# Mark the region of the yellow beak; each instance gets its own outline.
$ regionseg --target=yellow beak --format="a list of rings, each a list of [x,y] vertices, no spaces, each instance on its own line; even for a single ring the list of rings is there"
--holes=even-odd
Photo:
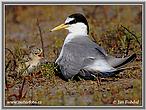
[[[51,32],[54,31],[66,28],[69,26],[66,24],[62,24],[52,29]]]

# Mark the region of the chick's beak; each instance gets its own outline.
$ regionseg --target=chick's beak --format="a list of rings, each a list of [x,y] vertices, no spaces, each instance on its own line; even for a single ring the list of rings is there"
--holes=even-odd
[[[52,29],[51,32],[62,29],[69,27],[67,24],[62,24]]]
[[[38,55],[39,58],[44,58],[43,53],[39,54]]]

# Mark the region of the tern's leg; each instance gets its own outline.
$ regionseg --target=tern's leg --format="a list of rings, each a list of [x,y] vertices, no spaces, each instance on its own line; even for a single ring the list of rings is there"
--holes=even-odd
[[[80,70],[80,72],[78,74],[80,77],[86,80],[95,80],[96,78],[97,77],[93,74],[91,74],[93,73],[84,69]]]

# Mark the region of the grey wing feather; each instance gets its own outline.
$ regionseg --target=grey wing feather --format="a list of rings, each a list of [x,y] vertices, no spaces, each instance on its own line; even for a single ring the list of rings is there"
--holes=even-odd
[[[132,54],[131,56],[123,58],[116,58],[111,56],[107,56],[106,58],[109,64],[113,67],[118,68],[116,67],[121,67],[131,62],[136,58],[136,54]]]
[[[95,48],[102,53],[102,54],[107,55],[105,51],[102,47],[98,45],[94,42],[87,36],[80,36],[80,37],[72,40],[72,42],[73,42],[80,45],[84,45],[86,47],[87,46],[89,48],[93,48],[91,49]]]
[[[57,65],[58,63],[60,68],[62,75],[63,73],[64,78],[67,79],[71,78],[77,74],[82,66],[81,65],[82,59],[79,59],[80,56],[76,55],[80,53],[76,53],[75,50],[74,51],[72,45],[66,44],[68,45],[64,45],[63,51],[63,55],[62,55],[61,59],[58,60]]]
[[[63,54],[61,58],[55,63],[59,64],[60,68],[60,69],[62,73],[66,80],[67,79],[68,79],[74,76],[79,73],[79,72],[84,66],[88,65],[94,61],[88,62],[85,63],[85,60],[89,58],[89,59],[93,57],[93,58],[95,57],[101,59],[103,59],[105,56],[105,51],[98,47],[96,43],[95,45],[90,39],[85,37],[85,38],[80,37],[75,39],[74,39],[70,42],[64,45],[63,48]]]

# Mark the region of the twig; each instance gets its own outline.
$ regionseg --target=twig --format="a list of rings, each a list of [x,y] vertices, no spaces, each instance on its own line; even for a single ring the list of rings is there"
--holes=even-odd
[[[17,96],[15,93],[7,97],[10,98],[14,96],[16,99],[16,100],[20,100],[20,99],[24,98],[27,92],[27,91],[23,94],[25,95],[22,94],[24,87],[26,81],[24,77],[21,88],[19,85],[19,94]]]
[[[13,68],[14,66],[13,70],[12,69],[11,67],[12,72],[13,71],[14,71],[16,67],[17,63],[16,65],[16,55],[14,55],[14,53],[8,48],[4,48],[9,51],[13,57],[13,58],[14,59],[10,60],[14,62]],[[5,71],[7,69],[10,64],[8,65],[6,65]],[[9,63],[11,63],[10,61]]]
[[[97,43],[96,39],[93,32],[92,34],[91,32],[92,39],[93,37],[93,42]]]
[[[14,63],[14,67],[12,71],[14,71],[16,67],[16,61],[14,53],[8,48],[4,48],[7,50],[8,50],[13,57],[13,60],[10,59],[6,65],[5,68],[6,73],[7,71],[7,70],[9,67],[11,62],[13,61]],[[8,84],[7,75],[5,75],[5,83],[7,90],[8,88]],[[11,69],[12,69],[12,68],[11,67]]]
[[[142,50],[142,46],[138,39],[138,37],[128,29],[122,25],[121,25],[124,29],[128,31],[131,35],[133,35],[137,42],[141,48]]]
[[[5,83],[7,90],[8,88],[8,87],[7,84],[8,86],[7,76],[6,74],[5,77]],[[7,71],[7,69],[9,66],[11,62],[11,61],[10,59],[5,68],[5,71]]]
[[[41,37],[41,42],[43,53],[43,57],[45,57],[44,54],[44,44],[42,35],[41,26],[40,28],[38,17],[37,19],[37,23],[36,23],[38,27],[39,31],[40,39]]]
[[[19,75],[24,73],[30,66],[29,64],[23,71],[19,72]]]
[[[24,77],[21,88],[19,90],[19,97],[18,95],[19,99],[19,100],[23,97],[22,94],[24,88],[25,82],[26,81]]]
[[[10,61],[6,64],[5,69],[6,72],[11,62],[11,60],[8,60]]]
[[[124,57],[126,57],[128,55],[129,51],[130,43],[131,39],[128,39],[127,44],[125,55]]]
[[[7,50],[11,53],[14,59],[15,59],[15,55],[14,54],[9,48],[4,48]]]

